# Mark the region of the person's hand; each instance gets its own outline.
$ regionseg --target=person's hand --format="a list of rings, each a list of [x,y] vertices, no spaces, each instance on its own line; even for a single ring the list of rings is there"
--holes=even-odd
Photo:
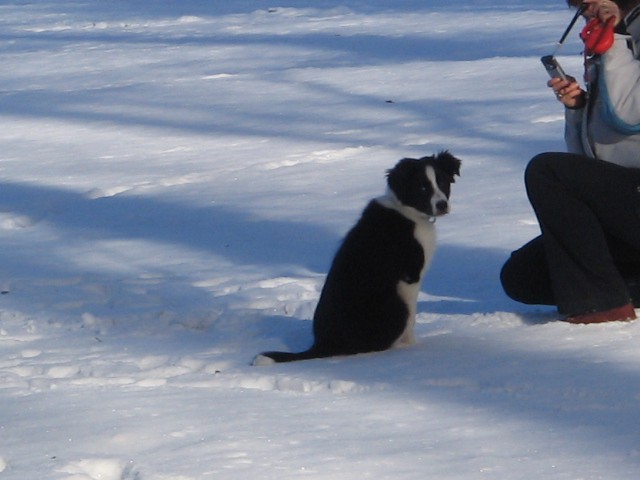
[[[579,35],[585,44],[585,51],[587,55],[602,55],[614,45],[614,34],[616,27],[621,22],[622,14],[617,4],[610,0],[585,0],[586,9],[582,15],[590,19]]]
[[[617,4],[610,0],[584,0],[584,3],[588,5],[588,6],[583,15],[588,18],[599,18],[603,23],[607,23],[613,16],[616,19],[612,21],[614,26],[620,22],[623,16]]]
[[[556,97],[565,107],[573,109],[583,108],[586,102],[585,93],[581,88],[575,78],[571,77],[567,77],[567,81],[560,78],[553,78],[548,81],[547,85],[553,90]]]

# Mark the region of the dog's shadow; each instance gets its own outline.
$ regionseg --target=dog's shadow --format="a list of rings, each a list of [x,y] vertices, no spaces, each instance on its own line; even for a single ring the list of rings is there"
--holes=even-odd
[[[461,314],[484,313],[499,311],[513,311],[519,305],[507,297],[500,284],[500,271],[510,252],[504,249],[445,244],[439,244],[432,262],[423,282],[422,290],[429,298],[418,303],[418,312],[424,312],[444,314]]]

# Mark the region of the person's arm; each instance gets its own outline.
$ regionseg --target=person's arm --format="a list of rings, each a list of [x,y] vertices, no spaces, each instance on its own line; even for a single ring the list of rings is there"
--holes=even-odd
[[[568,152],[582,155],[586,155],[582,142],[582,124],[586,101],[586,94],[582,89],[574,77],[568,77],[566,81],[559,78],[555,78],[548,81],[548,85],[554,92],[558,101],[565,106],[565,133],[564,137]]]
[[[602,55],[602,60],[599,87],[605,109],[605,116],[609,124],[622,133],[627,134],[635,134],[640,133],[640,61],[634,57],[633,51],[629,46],[630,36],[617,34],[613,46]]]
[[[565,108],[565,128],[564,137],[568,153],[583,155],[587,155],[582,144],[582,131],[584,108],[575,109]]]

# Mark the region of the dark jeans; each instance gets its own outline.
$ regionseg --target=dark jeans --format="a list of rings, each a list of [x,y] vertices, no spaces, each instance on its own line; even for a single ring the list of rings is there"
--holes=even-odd
[[[615,308],[632,301],[640,306],[640,184],[640,169],[627,168],[606,162],[566,153],[544,153],[533,158],[525,170],[525,183],[530,201],[538,218],[542,234],[512,254],[502,269],[501,279],[504,290],[512,299],[529,304],[556,305],[561,314],[572,315]]]

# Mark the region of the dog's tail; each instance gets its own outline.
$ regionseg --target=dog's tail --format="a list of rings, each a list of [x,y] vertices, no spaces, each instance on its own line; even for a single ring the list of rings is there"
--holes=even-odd
[[[313,347],[305,351],[296,353],[290,352],[271,351],[258,354],[253,360],[251,364],[254,366],[262,366],[271,365],[275,363],[282,363],[328,357],[336,354],[320,350],[314,347]]]

